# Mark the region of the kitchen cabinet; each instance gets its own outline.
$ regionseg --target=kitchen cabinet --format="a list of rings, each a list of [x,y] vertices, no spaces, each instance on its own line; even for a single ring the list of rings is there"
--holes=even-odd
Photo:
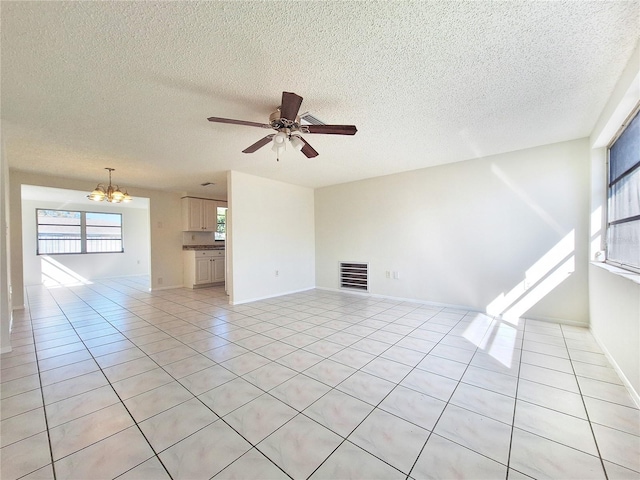
[[[219,202],[215,200],[191,197],[182,197],[182,204],[183,231],[198,231],[215,232],[217,227],[217,209]]]
[[[196,288],[200,286],[207,286],[213,284],[225,283],[225,250],[190,250],[183,252],[184,272],[183,284],[187,288]]]

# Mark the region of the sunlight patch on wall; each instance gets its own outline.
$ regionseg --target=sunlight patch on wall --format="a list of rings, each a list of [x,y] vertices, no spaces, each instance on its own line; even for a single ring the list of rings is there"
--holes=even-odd
[[[549,213],[548,213],[536,202],[520,187],[501,169],[496,164],[492,164],[491,167],[492,172],[530,208],[536,214],[549,226],[559,233],[564,230]]]
[[[49,256],[40,256],[41,263],[42,283],[46,288],[53,288],[65,286],[72,286],[93,284],[92,282],[86,279],[54,259]]]
[[[507,293],[502,293],[486,306],[486,312],[491,315],[500,316],[508,321],[515,321],[567,278],[575,271],[575,230],[572,230],[525,272],[525,278]]]
[[[591,227],[590,228],[591,243],[590,248],[590,259],[603,260],[600,257],[603,246],[602,235],[602,228],[603,218],[602,220],[603,210],[601,205],[592,212],[590,222]]]

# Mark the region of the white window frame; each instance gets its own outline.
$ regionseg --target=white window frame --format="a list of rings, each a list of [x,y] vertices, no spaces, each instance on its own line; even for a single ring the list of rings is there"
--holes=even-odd
[[[623,124],[611,141],[607,146],[607,153],[606,196],[606,225],[605,248],[606,255],[605,259],[605,263],[636,273],[640,273],[640,265],[632,265],[618,261],[609,258],[609,249],[610,227],[613,225],[624,223],[619,220],[611,222],[609,216],[609,208],[612,184],[610,179],[611,175],[610,154],[611,148],[622,135],[628,126],[637,116],[640,122],[640,104],[639,102],[625,120]],[[639,164],[630,169],[630,170],[616,179],[616,183],[625,176],[635,171],[640,168]],[[628,221],[639,221],[635,216],[627,218],[632,220],[621,219]]]
[[[100,212],[44,208],[36,208],[35,214],[36,218],[36,255],[72,255],[95,254],[111,254],[124,253],[124,237],[123,216],[121,213],[107,212]],[[80,213],[80,251],[66,252],[52,252],[40,251],[40,225],[38,211],[50,211],[67,212],[76,214]],[[88,251],[87,247],[89,239],[87,233],[87,216],[92,214],[103,215],[118,215],[120,218],[120,238],[115,240],[120,241],[120,250]],[[90,229],[94,225],[89,225]],[[116,228],[114,227],[104,227],[107,228]]]

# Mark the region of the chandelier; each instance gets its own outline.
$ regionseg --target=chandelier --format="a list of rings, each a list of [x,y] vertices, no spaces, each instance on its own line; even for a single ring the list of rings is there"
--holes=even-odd
[[[112,185],[111,180],[111,172],[115,170],[114,168],[104,168],[109,171],[109,184],[105,188],[104,184],[100,183],[95,188],[87,197],[89,199],[95,201],[107,201],[113,203],[130,202],[132,198],[125,189],[124,194],[120,189],[118,185]]]

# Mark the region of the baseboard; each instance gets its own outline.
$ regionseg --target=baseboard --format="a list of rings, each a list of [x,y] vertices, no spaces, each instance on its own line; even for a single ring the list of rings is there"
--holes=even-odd
[[[454,304],[450,304],[418,299],[377,294],[366,292],[353,291],[339,288],[315,287],[317,290],[321,290],[344,294],[345,294],[390,300],[401,302],[408,302],[417,304],[457,310],[461,310],[486,314],[487,313],[475,307]]]
[[[614,369],[620,378],[627,389],[630,395],[638,408],[640,408],[640,396],[633,386],[629,381],[624,373],[615,360],[606,347],[595,334],[591,328],[590,330],[591,334],[598,344],[602,350],[605,356],[611,364]]]
[[[170,290],[173,289],[184,288],[184,287],[181,283],[180,285],[170,286],[157,287],[149,288],[150,293],[151,292],[156,291]]]
[[[575,321],[561,318],[549,317],[527,316],[526,319],[528,319],[548,323],[553,323],[584,328],[589,328],[589,323]]]
[[[411,298],[390,296],[366,292],[352,291],[345,289],[321,287],[316,287],[316,289],[321,290],[345,294],[392,300],[404,302],[408,302],[437,307],[481,313],[496,318],[500,318],[500,315],[491,315],[484,311],[475,307],[464,305],[450,304]],[[526,316],[522,319],[528,319],[545,322],[563,324],[573,326],[588,328],[588,324],[565,319],[548,317],[536,317]]]
[[[10,346],[6,346],[8,347],[4,347],[0,348],[0,354],[3,354],[8,353],[12,351],[12,347]]]
[[[233,301],[229,300],[229,305],[240,305],[257,301],[263,300],[280,297],[282,296],[309,291],[316,289],[314,287],[307,288],[278,293],[276,294],[248,299],[244,299],[240,301]]]

